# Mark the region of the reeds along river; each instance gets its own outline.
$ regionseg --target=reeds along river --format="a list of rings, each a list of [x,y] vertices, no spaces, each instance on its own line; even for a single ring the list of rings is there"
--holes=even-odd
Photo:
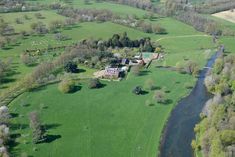
[[[159,157],[193,157],[193,151],[191,147],[191,140],[195,137],[194,130],[194,126],[199,122],[200,118],[200,114],[205,104],[212,96],[212,95],[208,93],[206,88],[204,82],[205,77],[209,70],[213,65],[216,59],[216,58],[223,52],[219,51],[211,57],[208,61],[206,67],[200,73],[196,85],[190,94],[186,97],[181,100],[172,112],[169,118],[163,133],[161,144]]]

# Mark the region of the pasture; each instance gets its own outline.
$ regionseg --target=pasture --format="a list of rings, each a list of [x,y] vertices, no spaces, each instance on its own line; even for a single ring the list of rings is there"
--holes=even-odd
[[[69,157],[76,156],[95,156],[99,157],[108,156],[118,157],[122,156],[131,157],[155,156],[157,152],[162,128],[171,110],[179,99],[191,90],[185,87],[189,84],[193,86],[195,79],[190,76],[156,68],[155,62],[148,71],[144,72],[142,76],[128,76],[128,79],[120,82],[104,82],[105,88],[90,90],[86,85],[86,81],[79,81],[81,89],[75,93],[65,95],[59,92],[56,85],[51,85],[29,93],[25,93],[10,104],[11,112],[17,115],[12,121],[13,124],[18,124],[24,126],[23,128],[14,130],[14,133],[22,135],[16,139],[19,144],[11,150],[17,155],[18,150],[23,150],[29,154],[38,157],[55,156],[59,157],[65,154]],[[48,130],[48,134],[54,137],[52,141],[48,143],[33,145],[31,141],[31,133],[28,125],[28,113],[35,110],[38,110],[45,125]],[[153,79],[158,88],[163,88],[170,91],[167,95],[170,103],[164,104],[158,104],[153,101],[154,106],[145,106],[146,99],[152,101],[153,92],[149,91],[145,95],[139,96],[134,95],[131,91],[137,85],[144,86],[144,82],[149,78]],[[46,109],[41,109],[42,103]],[[37,151],[32,150],[37,147]]]
[[[59,20],[64,21],[65,19],[66,18],[62,16],[57,14],[55,11],[33,11],[35,12],[31,12],[9,13],[2,13],[0,14],[0,18],[1,18],[10,25],[13,26],[16,32],[16,33],[20,33],[22,31],[32,31],[31,26],[31,24],[39,22],[41,22],[43,23],[48,27],[51,21]],[[36,13],[40,13],[42,16],[42,18],[38,19],[35,15]],[[21,24],[17,24],[16,21],[17,17],[22,23]],[[27,15],[27,18],[25,18],[25,15]]]

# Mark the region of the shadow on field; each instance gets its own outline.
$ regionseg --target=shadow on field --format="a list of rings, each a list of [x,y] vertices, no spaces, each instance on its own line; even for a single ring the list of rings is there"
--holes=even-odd
[[[13,130],[18,130],[18,129],[22,130],[27,128],[30,127],[26,124],[20,124],[16,123],[18,124],[10,124],[10,128]]]
[[[149,74],[150,73],[152,72],[148,71],[141,71],[139,75],[140,76],[145,76]]]
[[[46,129],[44,130],[54,129],[62,125],[60,124],[45,124],[43,127]]]
[[[161,104],[168,105],[172,103],[174,102],[170,99],[167,99],[166,101]]]
[[[50,143],[62,137],[60,136],[62,135],[46,135],[45,140],[45,141],[42,142],[44,143]]]
[[[19,114],[17,113],[10,113],[11,118],[15,118],[19,116]]]
[[[146,95],[150,92],[147,91],[141,91],[140,95]]]

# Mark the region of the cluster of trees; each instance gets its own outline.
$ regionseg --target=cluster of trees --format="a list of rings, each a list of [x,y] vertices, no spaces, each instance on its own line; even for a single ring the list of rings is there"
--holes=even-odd
[[[195,5],[195,10],[200,13],[214,14],[212,13],[214,13],[223,11],[233,9],[235,8],[235,1],[231,0],[216,0],[210,1],[212,0],[206,0],[203,4],[199,3],[198,5]]]
[[[82,41],[82,44],[86,45],[90,48],[99,49],[97,50],[103,51],[110,47],[113,48],[122,48],[126,47],[131,48],[140,48],[140,51],[145,52],[153,52],[154,50],[154,48],[149,37],[145,38],[142,38],[138,40],[131,40],[128,36],[126,32],[125,31],[122,35],[116,34],[115,33],[112,37],[105,41],[103,40],[86,40]]]
[[[221,34],[226,35],[234,35],[235,33],[235,32],[227,28],[222,31],[219,25],[215,20],[209,19],[208,18],[204,16],[199,14],[195,8],[191,5],[190,6],[187,0],[167,0],[165,4],[165,11],[167,15],[172,16],[181,21],[188,24],[193,26],[196,30],[208,33],[208,34],[212,34],[221,35]],[[206,6],[205,9],[206,10],[211,7]],[[211,1],[212,3],[214,2],[212,1]]]
[[[59,10],[58,13],[64,16],[69,17],[76,20],[81,22],[86,21],[90,22],[91,21],[95,21],[102,22],[109,21],[137,29],[138,29],[147,33],[151,33],[164,34],[166,33],[166,30],[162,27],[160,25],[152,24],[143,20],[137,20],[136,18],[129,16],[127,17],[129,18],[124,19],[108,10],[103,10],[85,9],[81,9],[67,8],[63,8]]]
[[[7,106],[1,106],[0,109],[0,156],[5,157],[9,157],[8,146],[10,140],[10,136],[9,125],[10,115],[9,110]]]
[[[11,26],[6,22],[5,21],[4,19],[0,19],[0,34],[4,36],[6,36],[13,35],[15,32],[14,28]]]
[[[38,23],[33,23],[31,24],[31,28],[35,33],[40,34],[47,34],[49,31],[45,24],[41,22],[36,22]]]
[[[31,66],[35,65],[37,60],[36,57],[32,56],[28,55],[30,54],[24,53],[20,55],[20,58],[23,63],[27,66]]]
[[[131,6],[142,9],[147,10],[151,10],[153,7],[152,1],[150,0],[111,0],[113,1],[117,3],[118,3]]]
[[[34,32],[34,33],[43,35],[44,34],[50,33],[49,32],[49,31],[53,33],[56,33],[55,38],[57,40],[66,40],[71,39],[68,36],[62,35],[59,31],[61,28],[74,25],[77,22],[74,19],[70,18],[67,19],[63,21],[61,20],[52,20],[49,24],[49,26],[45,26],[47,25],[42,22],[38,22],[34,23],[31,24],[31,28]],[[27,32],[23,31],[21,32],[22,36],[28,36],[29,34]]]
[[[179,72],[184,73],[191,74],[189,75],[197,76],[199,72],[199,67],[198,63],[194,62],[196,61],[189,60],[184,63],[180,62],[176,63],[176,68]]]
[[[198,136],[197,140],[192,141],[192,147],[197,151],[201,151],[203,154],[203,156],[210,157],[223,157],[234,156],[235,144],[235,112],[234,108],[235,104],[235,55],[230,55],[226,57],[221,56],[216,62],[211,73],[206,77],[205,82],[207,89],[211,92],[215,94],[213,98],[207,102],[205,106],[201,115],[202,119],[200,123],[196,125],[195,129],[194,129]]]
[[[167,32],[166,29],[161,26],[158,24],[154,24],[147,22],[143,20],[139,20],[132,18],[134,17],[129,16],[125,19],[120,18],[118,19],[113,19],[112,22],[127,26],[132,28],[140,30],[146,33],[164,34],[168,33]]]
[[[47,7],[43,5],[38,3],[37,4],[31,3],[29,3],[24,0],[1,0],[0,3],[0,12],[3,13],[10,12],[14,12],[31,11],[35,11],[42,10],[40,9]]]
[[[88,9],[78,9],[70,7],[64,7],[58,10],[58,14],[75,19],[78,21],[101,21],[99,22],[112,21],[110,20],[116,16],[111,11],[107,10]]]

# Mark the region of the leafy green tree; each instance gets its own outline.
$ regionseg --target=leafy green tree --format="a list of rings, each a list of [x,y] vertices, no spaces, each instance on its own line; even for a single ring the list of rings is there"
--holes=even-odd
[[[37,144],[38,143],[43,142],[45,139],[45,130],[42,125],[40,120],[39,117],[38,113],[35,110],[33,113],[32,111],[29,115],[30,125],[31,130],[32,128],[33,143]]]
[[[63,93],[69,93],[74,91],[75,89],[75,85],[74,81],[67,79],[62,80],[59,84],[58,87],[58,89]]]
[[[74,73],[78,72],[78,67],[76,63],[71,61],[69,61],[69,62],[65,64],[64,69],[65,71],[70,73]]]
[[[101,81],[100,83],[99,79],[95,79],[97,78],[93,79],[90,79],[88,86],[90,89],[99,88],[102,86]]]

